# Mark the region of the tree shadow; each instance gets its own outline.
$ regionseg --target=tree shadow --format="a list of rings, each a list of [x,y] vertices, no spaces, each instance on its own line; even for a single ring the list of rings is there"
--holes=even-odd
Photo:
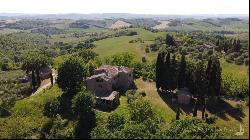
[[[191,99],[190,103],[186,105],[184,104],[178,104],[179,108],[182,109],[183,112],[188,115],[192,115],[193,113],[194,103],[195,102]],[[200,109],[198,106],[198,111]]]
[[[11,116],[11,112],[9,110],[2,107],[0,107],[0,118],[6,118],[10,116]]]
[[[214,115],[219,117],[224,120],[229,120],[229,118],[225,115],[227,114],[233,118],[241,122],[242,122],[244,117],[246,116],[241,107],[235,107],[233,106],[227,102],[223,100],[219,99],[216,104],[214,103],[210,104],[207,106],[207,110],[212,114],[214,114]]]
[[[172,101],[172,96],[169,92],[163,91],[159,91],[161,90],[157,91],[158,94],[167,105],[175,112],[177,111],[177,106],[178,104],[177,103]]]
[[[178,106],[182,111],[181,110],[181,114],[185,114],[184,113],[188,115],[189,113],[189,115],[194,112],[193,111],[194,104],[192,100],[191,99],[190,104],[186,105],[184,104],[179,104],[177,101],[177,97],[176,97],[172,94],[170,92],[162,91],[158,91],[158,94],[167,105],[175,112],[177,112],[177,110]],[[172,98],[176,99],[176,101],[172,101]]]

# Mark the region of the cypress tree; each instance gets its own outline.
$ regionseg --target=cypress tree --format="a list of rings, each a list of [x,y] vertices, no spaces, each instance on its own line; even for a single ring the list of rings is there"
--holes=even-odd
[[[36,87],[35,73],[33,69],[32,72],[32,87],[34,91]]]
[[[163,76],[163,87],[165,90],[169,89],[169,85],[170,85],[169,81],[170,73],[170,54],[171,53],[167,52],[164,63],[164,67],[163,65],[164,69]]]
[[[166,40],[165,41],[166,45],[171,46],[176,46],[175,41],[173,37],[174,36],[172,36],[168,34],[166,36]]]
[[[40,79],[39,69],[38,68],[34,71],[36,71],[36,76],[37,86],[39,87],[41,83],[41,77]]]
[[[202,119],[206,118],[205,117],[206,105],[206,99],[204,97],[204,101],[202,111]]]
[[[209,81],[208,90],[208,92],[212,95],[210,96],[215,96],[219,97],[221,88],[221,70],[220,63],[218,59],[219,58],[217,58],[213,56],[212,59],[211,69],[209,74],[210,76],[208,80]]]
[[[197,115],[198,106],[198,102],[196,100],[193,112],[193,117],[196,117]]]
[[[207,94],[208,82],[206,73],[204,69],[204,63],[205,62],[201,61],[197,63],[194,73],[194,91],[197,96],[198,94],[199,99],[200,99],[206,95]]]
[[[164,62],[163,59],[164,59],[163,56],[164,55],[163,52],[159,52],[157,57],[156,68],[156,87],[158,91],[160,87],[161,89],[162,87],[162,81],[163,77],[162,79],[163,67]]]
[[[210,56],[208,63],[206,71],[206,75],[208,82],[208,92],[206,93],[211,93],[211,87],[210,89],[211,85],[211,71],[212,63],[212,59]]]
[[[53,76],[51,72],[50,77],[51,85],[53,85]]]
[[[177,83],[176,80],[177,82],[176,75],[176,69],[177,71],[176,66],[176,64],[175,53],[172,57],[170,64],[170,72],[169,77],[170,81],[169,79],[170,86],[170,90],[174,90],[176,87]]]
[[[183,53],[181,56],[180,68],[178,76],[178,88],[182,88],[185,86],[185,82],[184,84],[186,77],[185,79],[186,75],[185,76],[186,69],[186,65],[185,56]]]
[[[179,120],[180,118],[180,108],[178,106],[176,114],[176,120]]]

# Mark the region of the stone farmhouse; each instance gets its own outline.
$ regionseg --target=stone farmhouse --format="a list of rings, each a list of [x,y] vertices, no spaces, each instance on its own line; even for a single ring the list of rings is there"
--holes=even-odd
[[[118,103],[119,99],[119,94],[116,90],[125,90],[130,89],[133,82],[133,69],[127,68],[128,67],[118,66],[104,65],[99,68],[95,70],[94,71],[94,75],[91,75],[93,76],[87,78],[85,82],[87,89],[91,91],[96,97],[97,104],[103,106],[108,107],[112,107],[116,105]]]

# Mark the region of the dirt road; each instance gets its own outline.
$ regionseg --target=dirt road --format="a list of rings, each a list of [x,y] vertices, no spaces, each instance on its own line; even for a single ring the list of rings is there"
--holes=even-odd
[[[51,86],[51,82],[50,79],[46,79],[42,81],[40,86],[36,91],[31,94],[31,96],[33,96],[42,91],[45,89],[49,88]],[[55,70],[52,70],[53,81],[55,82],[55,80],[57,76],[55,72]]]

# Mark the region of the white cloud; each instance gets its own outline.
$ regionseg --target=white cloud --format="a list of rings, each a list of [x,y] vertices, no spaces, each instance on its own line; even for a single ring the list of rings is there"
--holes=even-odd
[[[0,0],[0,13],[40,13],[45,14],[66,13],[126,13],[149,14],[248,14],[249,10],[249,0]]]

